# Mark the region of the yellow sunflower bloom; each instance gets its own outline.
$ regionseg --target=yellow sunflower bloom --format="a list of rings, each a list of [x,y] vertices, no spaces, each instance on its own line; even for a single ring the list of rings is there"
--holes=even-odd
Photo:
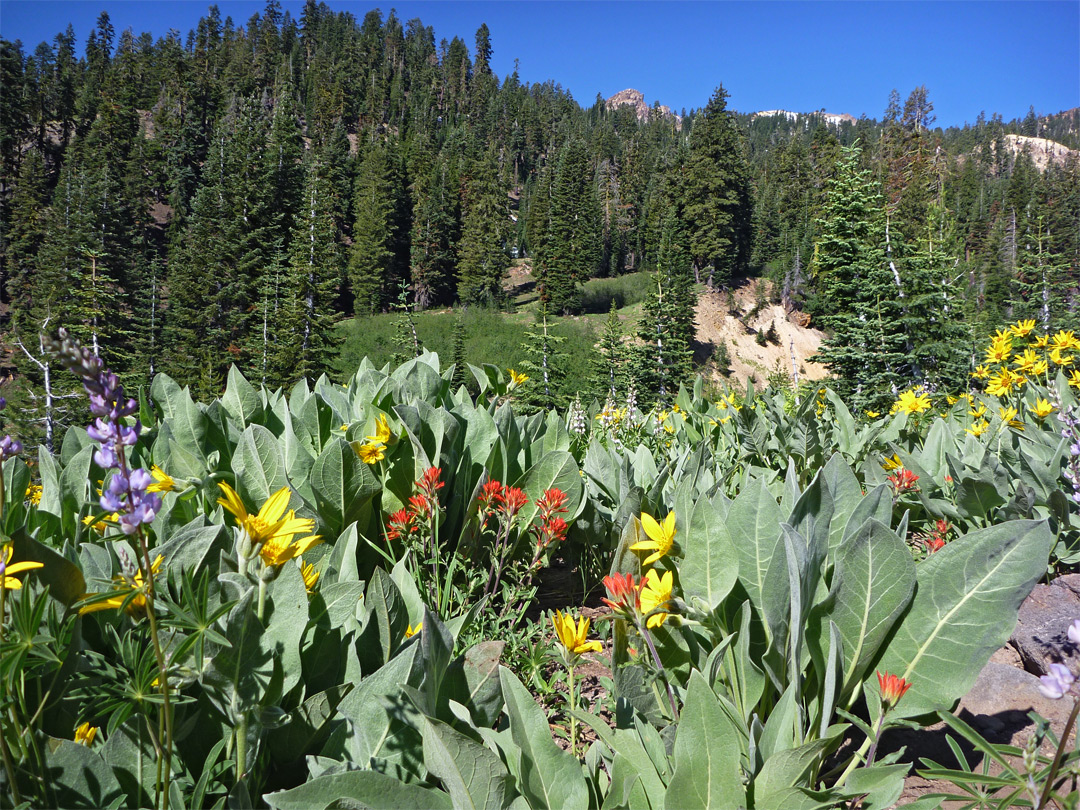
[[[928,395],[922,392],[916,393],[914,389],[902,392],[894,406],[894,410],[902,411],[908,414],[918,414],[930,409],[931,405]]]
[[[265,564],[270,567],[277,567],[292,559],[301,555],[314,546],[322,542],[320,535],[311,535],[291,543],[292,534],[286,535],[278,534],[269,538],[260,548],[259,554]],[[285,519],[295,522],[300,522],[295,516],[294,512],[290,510]],[[306,521],[313,524],[313,521]]]
[[[147,491],[157,493],[173,491],[176,489],[175,481],[167,474],[156,465],[152,465],[150,472],[155,482],[147,486]]]
[[[876,411],[866,410],[864,413],[868,418],[873,419],[877,419],[880,415],[880,413]]]
[[[379,443],[372,443],[368,442],[359,446],[356,451],[360,459],[365,463],[371,465],[377,463],[385,458],[386,445]]]
[[[516,372],[514,369],[510,368],[507,370],[511,380],[511,387],[516,387],[521,385],[529,379],[529,378],[526,374]]]
[[[1074,362],[1073,356],[1069,354],[1063,354],[1063,350],[1057,347],[1050,350],[1049,355],[1050,361],[1058,366],[1067,367],[1072,366]]]
[[[30,504],[36,506],[40,505],[43,489],[42,485],[29,484],[25,492],[25,500]]]
[[[1033,364],[1030,373],[1033,376],[1042,376],[1046,374],[1048,370],[1048,362],[1045,360],[1039,360]]]
[[[310,533],[314,528],[314,520],[297,518],[293,510],[286,511],[291,495],[289,488],[285,486],[271,495],[256,515],[249,514],[238,494],[226,482],[220,482],[219,486],[225,495],[217,503],[235,516],[239,524],[247,533],[253,544],[260,545],[272,544],[272,556],[289,544],[294,535]],[[292,553],[286,559],[297,555]]]
[[[987,393],[999,397],[1006,396],[1012,389],[1015,379],[1013,374],[1006,368],[1002,368],[999,373],[990,378],[987,385]]]
[[[1074,370],[1070,375],[1068,379],[1068,384],[1072,387],[1076,388],[1080,388],[1080,371]]]
[[[885,458],[881,466],[885,471],[890,471],[902,468],[903,464],[898,455],[894,454],[893,456]]]
[[[304,563],[301,559],[301,574],[305,584],[306,591],[309,593],[313,592],[321,574],[314,570],[314,564],[310,563]]]
[[[965,428],[965,432],[975,437],[979,437],[986,431],[990,424],[985,420],[979,420],[972,424],[970,428]]]
[[[108,528],[110,523],[115,524],[119,521],[119,514],[114,512],[96,517],[92,514],[85,516],[82,520],[83,524],[94,529],[99,535],[103,535]]]
[[[989,364],[999,364],[1007,362],[1011,356],[1012,346],[1011,342],[1012,338],[1011,333],[999,331],[991,341],[986,353],[986,362]]]
[[[1036,348],[1046,348],[1049,344],[1050,337],[1047,335],[1038,335],[1035,340],[1035,344],[1034,344]]]
[[[674,512],[670,512],[661,525],[650,515],[642,513],[640,518],[642,527],[649,539],[644,541],[640,541],[630,546],[630,550],[650,550],[654,552],[643,561],[644,566],[650,565],[669,553],[674,541],[676,517]]]
[[[588,652],[600,652],[602,648],[601,642],[597,640],[587,640],[590,622],[588,618],[580,617],[577,624],[569,613],[564,615],[557,610],[552,620],[559,642],[570,655],[578,655]]]
[[[1030,319],[1028,320],[1020,320],[1015,324],[1011,326],[1009,330],[1012,335],[1019,338],[1023,338],[1033,331],[1036,323],[1034,319]]]
[[[13,552],[13,548],[10,544],[4,546],[0,554],[0,588],[11,590],[19,589],[23,586],[21,581],[11,575],[45,567],[39,562],[20,562],[9,565]]]
[[[134,597],[128,603],[126,611],[131,616],[145,615],[146,601],[144,593],[146,583],[143,581],[142,569],[136,571],[130,581],[123,577],[119,577],[115,580],[120,587],[127,586],[126,590],[116,595],[104,600],[85,605],[79,608],[80,615],[111,609],[121,609],[130,594],[135,593]],[[160,569],[163,559],[162,555],[158,555],[151,564],[151,575],[156,576]],[[85,594],[84,599],[98,594]]]
[[[988,366],[984,365],[977,365],[975,371],[971,373],[972,378],[981,379],[987,379],[990,375],[990,371]]]
[[[1040,421],[1044,419],[1056,410],[1054,405],[1044,398],[1037,399],[1033,409],[1034,414]]]
[[[1073,331],[1069,331],[1061,330],[1052,337],[1053,347],[1061,350],[1080,349],[1080,340],[1075,335]]]
[[[89,722],[84,722],[75,729],[74,738],[74,742],[90,747],[99,731],[99,727],[91,727]]]
[[[415,626],[409,624],[406,630],[404,635],[405,639],[411,638],[413,636],[417,633],[421,631],[422,627],[422,622],[418,622]]]
[[[649,569],[646,574],[644,584],[640,593],[640,601],[642,613],[647,615],[654,610],[666,607],[672,598],[673,582],[673,576],[671,571],[665,572],[661,578],[654,569]],[[656,613],[648,618],[646,623],[649,628],[660,627],[668,617],[669,613]]]
[[[376,434],[364,437],[372,444],[380,444],[385,445],[390,443],[391,433],[387,418],[384,414],[379,414],[376,419]]]
[[[1024,430],[1024,425],[1016,419],[1018,412],[1016,408],[1011,406],[1007,408],[1003,407],[999,407],[999,413],[1002,423],[1019,430]]]
[[[969,411],[969,415],[975,418],[980,418],[984,416],[986,412],[987,407],[985,403],[979,403],[978,407],[972,407]]]
[[[1039,359],[1034,349],[1028,348],[1014,359],[1013,363],[1019,371],[1026,373],[1031,373],[1032,369]]]

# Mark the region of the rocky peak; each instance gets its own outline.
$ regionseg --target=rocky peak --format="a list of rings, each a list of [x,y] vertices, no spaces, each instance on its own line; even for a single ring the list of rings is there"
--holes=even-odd
[[[633,106],[638,121],[648,121],[653,110],[645,101],[644,96],[640,91],[631,88],[619,92],[607,99],[606,104],[607,109],[612,110],[622,106]],[[681,125],[682,117],[674,113],[666,105],[660,105],[659,108],[664,117],[674,118],[677,125]]]

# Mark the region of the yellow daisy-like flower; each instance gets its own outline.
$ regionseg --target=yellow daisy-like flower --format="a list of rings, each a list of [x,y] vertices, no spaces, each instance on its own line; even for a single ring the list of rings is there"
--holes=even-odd
[[[946,401],[949,406],[955,405],[959,401],[958,397],[950,395],[946,395]]]
[[[640,593],[640,603],[642,612],[645,616],[657,609],[667,606],[672,597],[673,583],[673,576],[671,571],[665,572],[661,578],[654,569],[649,569],[645,576],[645,581]],[[656,613],[648,618],[646,623],[648,628],[659,627],[665,622],[669,613]]]
[[[1024,425],[1016,419],[1018,412],[1016,408],[1011,406],[1007,408],[999,407],[999,413],[1002,423],[1019,430],[1024,430]]]
[[[516,372],[514,369],[510,368],[507,370],[511,380],[511,387],[520,386],[530,378],[526,374]]]
[[[1034,414],[1040,421],[1044,419],[1056,410],[1054,405],[1044,398],[1037,399],[1033,409],[1032,408]]]
[[[1033,376],[1042,376],[1046,374],[1048,370],[1048,362],[1045,360],[1039,360],[1033,364],[1030,373]]]
[[[1035,344],[1034,344],[1036,348],[1045,348],[1048,346],[1050,338],[1049,335],[1038,335],[1035,340]]]
[[[1074,370],[1070,375],[1068,379],[1068,384],[1072,387],[1076,388],[1080,388],[1080,370]]]
[[[0,554],[0,588],[11,590],[21,589],[23,583],[12,575],[44,567],[41,562],[20,562],[9,565],[13,552],[13,547],[9,544],[4,546]]]
[[[121,586],[127,585],[127,590],[107,599],[79,607],[79,615],[111,609],[120,609],[131,593],[136,594],[128,603],[126,611],[131,616],[145,615],[146,601],[144,593],[145,584],[141,569],[136,571],[130,581],[123,577],[116,578],[117,584]],[[151,576],[157,576],[163,560],[163,555],[158,555],[151,564]],[[85,594],[84,599],[98,594]]]
[[[410,638],[422,630],[422,622],[418,622],[415,626],[409,624],[405,632],[404,637],[406,639]]]
[[[364,463],[372,465],[385,458],[386,445],[379,443],[369,443],[361,444],[356,450],[359,457]]]
[[[903,464],[898,455],[894,454],[890,457],[886,457],[881,465],[884,470],[890,471],[902,468]]]
[[[301,559],[301,573],[307,593],[312,593],[320,577],[320,573],[314,570],[314,564],[310,563],[304,563]]]
[[[387,418],[384,414],[379,414],[376,418],[376,434],[365,437],[369,443],[386,445],[390,443],[391,437],[391,432]]]
[[[1013,360],[1013,364],[1021,371],[1025,373],[1031,373],[1032,368],[1039,359],[1039,357],[1033,349],[1027,348],[1024,352],[1019,355]]]
[[[1065,350],[1073,350],[1080,349],[1080,340],[1075,335],[1073,331],[1069,331],[1061,330],[1053,336],[1052,340],[1054,348]]]
[[[99,727],[91,727],[89,722],[84,722],[75,729],[74,738],[74,742],[90,747],[99,731]]]
[[[115,524],[119,521],[119,513],[112,513],[103,515],[96,519],[94,515],[88,515],[81,520],[83,524],[94,529],[99,535],[103,535],[108,528],[110,523]]]
[[[42,485],[30,484],[27,488],[25,494],[25,500],[30,504],[36,506],[40,505],[43,489]]]
[[[1033,318],[1028,320],[1020,320],[1015,324],[1011,326],[1009,330],[1011,334],[1019,338],[1025,337],[1034,330],[1036,322]]]
[[[559,642],[570,655],[578,655],[589,652],[600,652],[602,648],[601,641],[587,639],[590,622],[588,618],[580,617],[576,624],[570,613],[564,614],[557,610],[552,620]]]
[[[286,511],[291,495],[289,487],[283,487],[269,497],[257,514],[253,515],[247,512],[246,508],[236,491],[225,482],[220,482],[219,486],[225,495],[216,502],[236,517],[239,524],[247,533],[252,542],[257,545],[265,545],[273,543],[273,549],[279,550],[288,545],[294,535],[313,532],[314,520],[296,518],[293,510]],[[303,551],[299,551],[285,558],[296,556]],[[307,547],[316,544],[311,542]]]
[[[868,410],[866,410],[865,413],[866,416],[871,419],[876,419],[880,416],[879,412]]]
[[[922,392],[918,393],[912,389],[902,393],[894,405],[894,410],[903,411],[908,414],[918,414],[930,409],[931,403],[928,395]]]
[[[999,397],[1006,396],[1011,390],[1014,384],[1015,379],[1013,374],[1006,368],[1002,368],[999,372],[990,379],[987,385],[987,393]]]
[[[1059,366],[1066,367],[1072,366],[1074,362],[1073,356],[1068,354],[1062,354],[1063,350],[1055,346],[1049,353],[1050,361]]]
[[[984,416],[986,412],[987,407],[985,403],[981,403],[976,407],[972,407],[969,411],[969,415],[975,418],[980,418]]]
[[[640,541],[630,546],[630,550],[650,550],[654,552],[643,561],[643,565],[650,565],[669,553],[674,541],[676,517],[674,512],[670,512],[661,525],[650,515],[642,513],[640,517],[642,527],[649,539],[644,541]]]
[[[266,566],[273,567],[280,566],[289,560],[298,557],[314,546],[322,542],[320,535],[311,535],[291,543],[291,535],[278,534],[271,537],[260,547],[259,554]],[[291,509],[286,516],[286,520],[296,522],[303,522],[295,517],[295,513]],[[313,525],[313,521],[307,520],[306,522]]]
[[[1008,361],[1011,355],[1012,347],[1011,341],[1012,337],[1010,333],[999,331],[991,341],[986,353],[986,362],[989,364],[1000,364]]]
[[[979,420],[972,424],[970,428],[965,428],[965,432],[975,437],[979,437],[986,431],[990,424],[985,420]]]
[[[152,465],[150,472],[155,482],[147,486],[147,491],[156,493],[173,491],[177,488],[174,480],[156,465]]]
[[[987,379],[990,375],[990,371],[988,366],[984,365],[977,365],[975,371],[970,374],[974,379]]]

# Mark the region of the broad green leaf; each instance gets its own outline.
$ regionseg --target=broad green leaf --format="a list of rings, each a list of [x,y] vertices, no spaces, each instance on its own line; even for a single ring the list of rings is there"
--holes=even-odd
[[[762,607],[765,578],[781,538],[780,522],[783,518],[777,503],[762,478],[752,480],[735,499],[729,507],[727,525],[734,545],[739,555],[739,579],[743,584],[754,606],[760,611]]]
[[[292,560],[281,566],[278,574],[268,589],[268,598],[265,613],[266,628],[261,641],[263,648],[272,655],[275,665],[281,669],[283,694],[287,694],[299,681],[301,676],[300,643],[307,625],[309,608],[306,587],[298,566]]]
[[[455,806],[450,797],[443,792],[413,784],[406,784],[391,776],[373,770],[361,770],[320,776],[292,789],[262,795],[264,799],[273,810],[328,810],[332,808],[351,808],[356,810],[449,810]]]
[[[877,665],[879,671],[894,674],[913,684],[894,711],[895,716],[916,717],[951,705],[969,690],[991,654],[1007,641],[1015,625],[1019,606],[1045,572],[1052,536],[1045,521],[1011,521],[973,532],[954,540],[917,566],[917,589],[911,605]],[[878,686],[876,677],[870,675],[865,684],[872,708],[878,706]]]
[[[520,526],[529,526],[537,513],[536,501],[550,488],[558,488],[567,495],[566,507],[568,511],[565,517],[569,520],[578,513],[583,491],[583,487],[578,465],[573,456],[563,451],[556,451],[545,455],[536,462],[516,484],[529,496],[529,502],[519,511]]]
[[[243,376],[235,365],[231,365],[228,373],[226,389],[221,398],[221,402],[224,408],[238,424],[241,430],[253,422],[259,421],[263,410],[261,398],[253,386]]]
[[[889,633],[910,602],[915,589],[916,567],[907,545],[889,529],[871,517],[849,537],[837,561],[834,577],[835,600],[829,617],[836,625],[843,639],[844,665],[842,695],[850,694],[856,683],[863,681],[866,669],[876,657]]]
[[[232,461],[233,470],[236,475],[237,490],[249,508],[257,511],[275,492],[288,485],[282,453],[277,440],[270,431],[260,425],[249,425],[237,445]]]
[[[441,781],[457,810],[500,810],[510,804],[512,795],[511,776],[496,754],[439,721],[424,717],[423,722],[423,749],[424,763],[430,773]]]
[[[689,527],[682,545],[685,559],[680,567],[680,580],[686,600],[696,597],[702,599],[711,610],[715,610],[730,592],[738,579],[739,557],[715,498],[711,501],[702,498],[695,505],[689,521]]]
[[[851,515],[863,498],[862,489],[858,479],[841,456],[837,453],[832,456],[823,471],[825,485],[829,488],[833,502],[833,515],[830,526],[830,555],[839,546]]]
[[[67,558],[28,535],[24,529],[20,528],[11,534],[12,546],[12,561],[17,562],[25,561],[42,563],[43,567],[18,576],[25,581],[31,576],[48,586],[50,595],[65,605],[71,604],[86,594],[87,590],[83,572]]]
[[[371,498],[380,491],[381,485],[372,473],[368,465],[359,459],[351,446],[340,438],[333,438],[324,448],[312,467],[309,480],[319,509],[319,515],[335,532],[361,517],[361,511]]]
[[[568,752],[562,750],[554,743],[546,716],[531,694],[507,668],[500,668],[500,680],[512,739],[520,751],[522,759],[519,770],[519,788],[532,807],[554,807],[583,810],[588,806],[588,789],[578,760]]]
[[[774,804],[774,796],[783,795],[792,787],[811,787],[807,775],[834,743],[845,727],[841,725],[832,727],[827,736],[793,748],[783,748],[774,752],[765,762],[754,781],[755,806],[783,808],[783,805]]]
[[[331,722],[337,715],[337,708],[343,697],[352,690],[354,684],[346,683],[331,688],[311,696],[289,714],[289,722],[269,732],[266,739],[273,757],[278,763],[289,763],[313,751],[312,746],[328,732]]]
[[[658,808],[664,806],[665,786],[637,731],[633,729],[621,728],[612,730],[605,720],[585,712],[575,711],[573,715],[593,729],[599,739],[612,751],[628,760],[629,766],[634,769],[646,795],[649,807]]]
[[[467,708],[476,726],[490,728],[496,723],[504,706],[500,677],[500,659],[505,645],[504,641],[487,640],[474,645],[451,663],[441,689],[441,699],[453,700]]]
[[[49,789],[56,802],[56,806],[78,810],[101,810],[127,805],[128,800],[119,783],[113,770],[100,754],[83,745],[70,740],[50,738],[47,744],[46,758],[49,777]]]
[[[741,756],[737,730],[720,707],[718,700],[700,673],[695,670],[691,675],[678,727],[674,748],[675,770],[667,789],[664,805],[668,810],[689,810],[693,808],[736,808],[746,803],[740,765]]]

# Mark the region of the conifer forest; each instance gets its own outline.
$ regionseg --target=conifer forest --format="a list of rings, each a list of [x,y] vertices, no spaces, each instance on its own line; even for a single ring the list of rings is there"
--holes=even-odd
[[[270,0],[261,13],[236,21],[212,5],[193,30],[158,36],[115,28],[104,11],[83,44],[70,26],[41,44],[0,43],[0,807],[236,807],[747,808],[892,808],[916,770],[938,787],[910,801],[929,809],[961,793],[978,806],[1076,807],[1080,755],[1070,737],[1080,712],[1073,658],[1029,670],[1034,692],[1072,711],[1031,726],[1024,750],[989,741],[952,713],[992,654],[1007,643],[1025,597],[1080,564],[1080,111],[987,113],[963,127],[937,127],[931,87],[883,88],[881,117],[733,110],[722,83],[693,110],[576,99],[558,83],[493,72],[493,32],[481,24],[470,43],[375,8],[362,16],[308,0],[297,19]],[[726,376],[729,347],[699,338],[698,301],[744,287],[819,334],[823,380],[800,379],[795,355],[750,382]],[[988,777],[952,760],[909,757],[887,743],[892,728],[937,723],[995,765]],[[390,362],[350,353],[365,333]],[[1080,613],[1057,636],[1080,643]],[[756,338],[780,346],[775,324]]]

